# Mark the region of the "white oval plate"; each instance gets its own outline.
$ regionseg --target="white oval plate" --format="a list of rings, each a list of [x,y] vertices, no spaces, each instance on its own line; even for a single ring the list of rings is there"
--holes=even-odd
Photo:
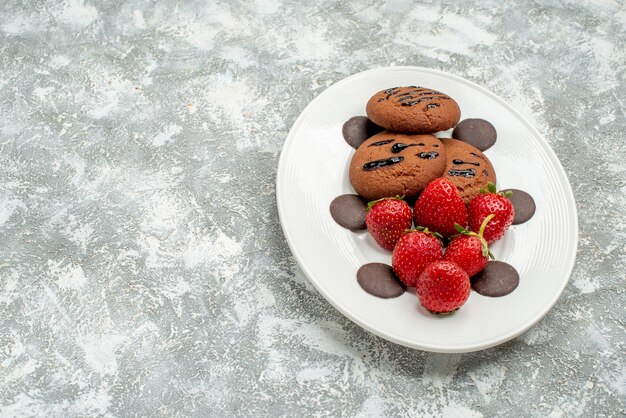
[[[319,292],[343,314],[370,332],[396,343],[423,350],[439,352],[468,352],[494,346],[517,336],[537,323],[555,303],[568,281],[575,259],[578,237],[577,213],[571,187],[560,163],[546,141],[531,124],[501,98],[468,80],[436,70],[417,67],[389,67],[370,70],[349,77],[328,88],[310,103],[295,122],[283,147],[277,174],[277,203],[284,234],[298,264]],[[499,188],[516,188],[529,192],[538,205],[534,217],[526,223],[511,228],[502,240],[491,246],[495,257],[514,266],[520,274],[520,284],[515,291],[505,297],[491,298],[472,292],[466,304],[453,315],[435,316],[422,309],[415,294],[407,292],[398,298],[383,299],[372,296],[361,289],[356,280],[356,272],[360,266],[372,262],[391,263],[391,254],[379,248],[367,233],[354,233],[339,226],[330,216],[329,204],[338,195],[354,192],[349,182],[348,167],[354,151],[342,137],[342,125],[350,116],[365,115],[366,101],[378,90],[401,85],[422,85],[445,92],[457,101],[462,111],[462,119],[475,117],[487,119],[498,129],[497,143],[485,152],[496,169]],[[450,137],[450,132],[442,132],[439,137]]]

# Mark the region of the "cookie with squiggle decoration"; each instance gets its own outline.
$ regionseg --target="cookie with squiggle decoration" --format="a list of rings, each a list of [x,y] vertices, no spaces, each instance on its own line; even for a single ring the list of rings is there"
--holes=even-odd
[[[392,197],[398,195],[410,199],[417,196],[430,181],[442,175],[446,165],[446,149],[439,139],[432,135],[411,135],[395,133],[385,131],[366,140],[356,151],[351,161],[349,173],[351,184],[359,195],[370,201],[385,197]]]
[[[460,109],[456,101],[444,93],[426,87],[416,86],[408,86],[406,87],[393,87],[374,94],[369,100],[366,106],[367,115],[371,121],[387,130],[404,133],[432,133],[447,130],[456,126],[460,119],[461,115]]]

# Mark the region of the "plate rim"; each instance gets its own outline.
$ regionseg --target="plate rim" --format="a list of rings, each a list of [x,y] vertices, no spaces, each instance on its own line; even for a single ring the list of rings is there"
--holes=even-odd
[[[281,150],[275,181],[277,209],[282,230],[291,252],[307,279],[326,300],[344,316],[364,329],[371,333],[394,343],[407,347],[426,351],[444,353],[461,353],[477,351],[496,346],[512,339],[527,331],[538,323],[553,307],[559,299],[570,280],[577,256],[579,241],[579,229],[578,212],[575,199],[569,178],[558,157],[548,142],[534,126],[515,108],[499,96],[484,87],[457,75],[436,69],[418,66],[388,66],[368,69],[345,77],[329,86],[309,102],[296,119],[291,127]],[[537,139],[540,146],[546,153],[549,159],[554,164],[558,176],[562,178],[565,184],[564,193],[566,200],[566,205],[573,210],[573,237],[575,242],[573,248],[573,254],[566,267],[567,277],[548,304],[536,314],[524,325],[513,329],[508,333],[488,340],[480,344],[456,345],[439,346],[435,344],[418,344],[390,334],[384,330],[371,326],[368,322],[349,312],[339,301],[312,278],[312,273],[303,261],[301,253],[295,245],[284,221],[284,201],[286,197],[280,184],[286,169],[287,152],[295,141],[295,132],[303,122],[307,110],[313,106],[316,101],[330,90],[338,88],[345,84],[374,73],[383,73],[393,71],[415,71],[428,72],[449,78],[477,89],[497,102],[521,121]]]

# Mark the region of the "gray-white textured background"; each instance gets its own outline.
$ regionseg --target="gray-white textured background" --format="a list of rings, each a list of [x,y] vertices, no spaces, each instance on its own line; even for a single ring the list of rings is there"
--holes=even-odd
[[[625,320],[626,92],[626,9],[622,1],[598,0],[423,2],[380,0],[302,2],[294,0],[208,1],[2,0],[0,12],[0,416],[270,415],[393,415],[463,417],[500,416],[623,416],[626,412]],[[362,70],[387,65],[421,65],[463,76],[496,92],[529,118],[552,145],[572,182],[580,217],[580,244],[573,277],[558,303],[541,323],[522,336],[491,350],[463,355],[440,355],[406,349],[366,333],[337,312],[308,284],[289,253],[277,218],[274,184],[279,153],[290,126],[309,101],[334,82]]]

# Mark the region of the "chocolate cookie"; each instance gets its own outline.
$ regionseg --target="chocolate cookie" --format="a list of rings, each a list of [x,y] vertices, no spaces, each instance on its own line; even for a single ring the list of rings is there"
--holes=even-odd
[[[343,137],[350,146],[356,149],[367,139],[383,131],[383,128],[375,124],[365,116],[354,116],[344,123],[342,130]]]
[[[367,103],[366,110],[369,119],[376,124],[381,126],[390,131],[406,133],[432,133],[449,129],[455,126],[460,119],[461,112],[457,103],[450,96],[435,90],[418,86],[409,86],[407,87],[395,87],[375,93]]]
[[[447,155],[447,164],[443,176],[456,185],[460,195],[466,204],[481,191],[479,190],[487,187],[489,182],[496,184],[496,173],[491,163],[488,159],[481,151],[469,144],[461,141],[449,138],[441,139],[445,146]]]
[[[366,140],[356,151],[351,161],[349,173],[351,183],[357,193],[369,201],[399,195],[409,199],[418,195],[430,181],[441,176],[446,166],[446,149],[438,138],[432,135],[410,135],[394,133],[385,131]]]
[[[481,119],[465,119],[458,124],[454,129],[452,135],[453,138],[466,142],[482,151],[484,151],[492,146],[496,142],[497,134],[494,126],[488,121]]]

